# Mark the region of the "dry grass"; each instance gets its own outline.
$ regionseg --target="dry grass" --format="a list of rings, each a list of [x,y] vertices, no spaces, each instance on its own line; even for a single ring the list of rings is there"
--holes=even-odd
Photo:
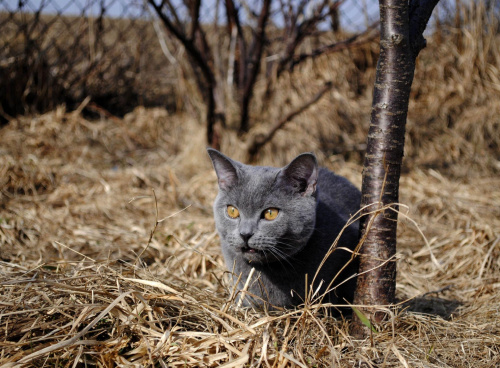
[[[216,192],[216,179],[204,150],[203,135],[198,122],[186,116],[169,116],[162,110],[137,109],[122,120],[87,121],[76,112],[68,113],[62,108],[44,115],[17,119],[1,131],[2,142],[0,222],[0,365],[5,366],[185,366],[266,367],[339,366],[352,367],[366,362],[366,366],[463,367],[492,367],[500,364],[500,243],[500,179],[487,173],[470,183],[448,179],[432,169],[415,170],[402,178],[402,202],[410,206],[410,214],[428,239],[428,246],[413,223],[401,215],[398,286],[399,299],[414,298],[367,341],[356,341],[348,336],[348,321],[335,321],[320,314],[317,305],[283,313],[268,314],[235,308],[238,297],[227,283],[211,213],[211,203]],[[361,166],[323,155],[323,163],[359,184]],[[284,164],[285,157],[266,158],[275,165]],[[152,239],[147,242],[158,220]]]
[[[69,113],[62,107],[43,115],[15,119],[0,130],[0,362],[0,366],[79,366],[294,367],[496,367],[500,365],[500,136],[500,39],[498,33],[484,31],[477,11],[468,15],[472,21],[458,43],[456,33],[441,42],[430,42],[420,56],[408,119],[406,171],[401,180],[401,209],[399,233],[397,295],[402,305],[367,341],[353,340],[348,334],[349,320],[334,320],[322,314],[319,306],[304,306],[294,311],[265,313],[235,307],[239,297],[228,283],[210,207],[216,193],[216,179],[205,151],[204,131],[200,122],[188,115],[171,116],[162,109],[137,109],[122,119],[112,118],[89,121],[77,110]],[[258,104],[251,115],[258,123],[250,134],[256,133],[315,93],[327,79],[336,85],[330,95],[288,124],[259,155],[260,164],[283,165],[298,152],[315,150],[321,162],[360,186],[362,149],[369,120],[374,64],[374,45],[304,64],[292,78],[284,78],[270,109],[261,113]],[[223,137],[223,152],[245,161],[245,142],[228,130]]]
[[[499,21],[485,9],[483,2],[478,2],[476,7],[463,6],[463,29],[447,29],[445,34],[428,37],[428,46],[419,54],[411,96],[408,117],[404,165],[407,170],[422,167],[446,171],[447,175],[462,179],[485,172],[500,173],[500,117],[500,46]],[[378,39],[367,45],[320,58],[313,63],[306,62],[292,74],[281,79],[268,110],[260,111],[263,82],[257,87],[253,117],[256,125],[250,135],[268,131],[271,124],[289,113],[316,94],[325,81],[331,81],[334,87],[323,99],[289,123],[284,130],[279,132],[272,144],[264,147],[261,160],[270,164],[277,155],[280,160],[291,157],[308,149],[323,152],[328,156],[332,155],[362,164],[364,147],[371,113],[372,91],[378,54]],[[230,150],[236,141],[229,139],[224,149]]]

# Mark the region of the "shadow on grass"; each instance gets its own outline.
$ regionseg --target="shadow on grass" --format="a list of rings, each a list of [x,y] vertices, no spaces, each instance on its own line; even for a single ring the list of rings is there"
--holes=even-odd
[[[421,297],[417,297],[403,304],[403,308],[404,308],[409,312],[440,316],[441,318],[446,319],[450,319],[454,313],[463,303],[456,300],[449,300],[437,297],[423,296]]]

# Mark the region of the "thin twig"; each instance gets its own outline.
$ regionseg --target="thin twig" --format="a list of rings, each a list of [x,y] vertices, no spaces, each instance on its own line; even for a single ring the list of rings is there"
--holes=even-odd
[[[363,45],[373,40],[378,34],[378,33],[371,32],[378,27],[379,23],[377,21],[373,24],[364,31],[354,35],[349,38],[345,40],[326,45],[322,47],[316,49],[309,53],[303,53],[293,57],[290,62],[289,71],[293,70],[296,66],[306,60],[311,58],[313,59],[322,55],[337,52],[348,49]],[[366,35],[370,35],[365,38],[361,37]]]
[[[150,233],[150,236],[146,245],[138,256],[134,262],[134,267],[147,249],[148,249],[153,237],[157,227],[160,221],[158,219],[159,215],[158,206],[157,200],[154,188],[152,188],[153,195],[155,203],[155,223],[153,228]]]
[[[250,161],[254,161],[255,157],[259,151],[264,145],[272,140],[277,131],[281,129],[290,121],[320,100],[326,92],[327,92],[331,89],[333,85],[331,81],[327,81],[324,85],[322,89],[311,99],[305,103],[295,110],[290,113],[281,120],[274,125],[266,135],[259,135],[255,136],[254,140],[250,145],[248,149],[248,153],[250,157]]]

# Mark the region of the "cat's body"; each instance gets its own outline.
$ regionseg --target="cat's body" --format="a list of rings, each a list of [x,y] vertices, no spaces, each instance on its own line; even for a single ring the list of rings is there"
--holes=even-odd
[[[222,251],[228,268],[236,277],[241,274],[239,289],[243,286],[252,268],[256,271],[248,289],[253,298],[247,298],[245,304],[262,305],[267,302],[273,307],[292,307],[303,303],[305,296],[306,274],[309,289],[321,262],[348,220],[359,209],[360,193],[347,179],[336,175],[326,169],[318,169],[315,157],[311,154],[301,154],[284,168],[248,166],[232,160],[217,151],[208,149],[218,177],[220,190],[214,204],[214,215],[221,242]],[[344,230],[335,250],[320,269],[313,286],[314,291],[321,284],[319,295],[323,294],[330,282],[335,278],[334,286],[357,272],[357,261],[350,262],[341,274],[337,274],[351,258],[352,253],[340,248],[355,249],[358,237],[358,223],[356,222]],[[345,304],[345,300],[352,301],[356,279],[352,278],[327,294],[323,301],[335,304]]]

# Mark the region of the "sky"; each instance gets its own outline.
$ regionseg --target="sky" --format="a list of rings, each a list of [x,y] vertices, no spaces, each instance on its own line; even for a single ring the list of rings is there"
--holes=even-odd
[[[52,14],[61,13],[67,15],[98,15],[100,12],[100,4],[104,4],[107,16],[116,17],[140,17],[149,16],[149,12],[144,9],[144,0],[0,0],[0,11],[14,11],[18,9],[19,3],[23,4],[23,11],[30,12],[34,12],[42,7],[43,13]],[[358,30],[366,28],[366,22],[370,23],[378,18],[378,0],[346,0],[340,7],[341,15],[341,24],[344,29],[349,30]],[[213,19],[215,4],[215,0],[205,0],[202,14],[207,22]],[[281,21],[277,16],[273,19],[278,25]],[[250,0],[249,4],[256,3]],[[311,4],[317,1],[311,0]],[[276,0],[275,5],[280,4]]]

